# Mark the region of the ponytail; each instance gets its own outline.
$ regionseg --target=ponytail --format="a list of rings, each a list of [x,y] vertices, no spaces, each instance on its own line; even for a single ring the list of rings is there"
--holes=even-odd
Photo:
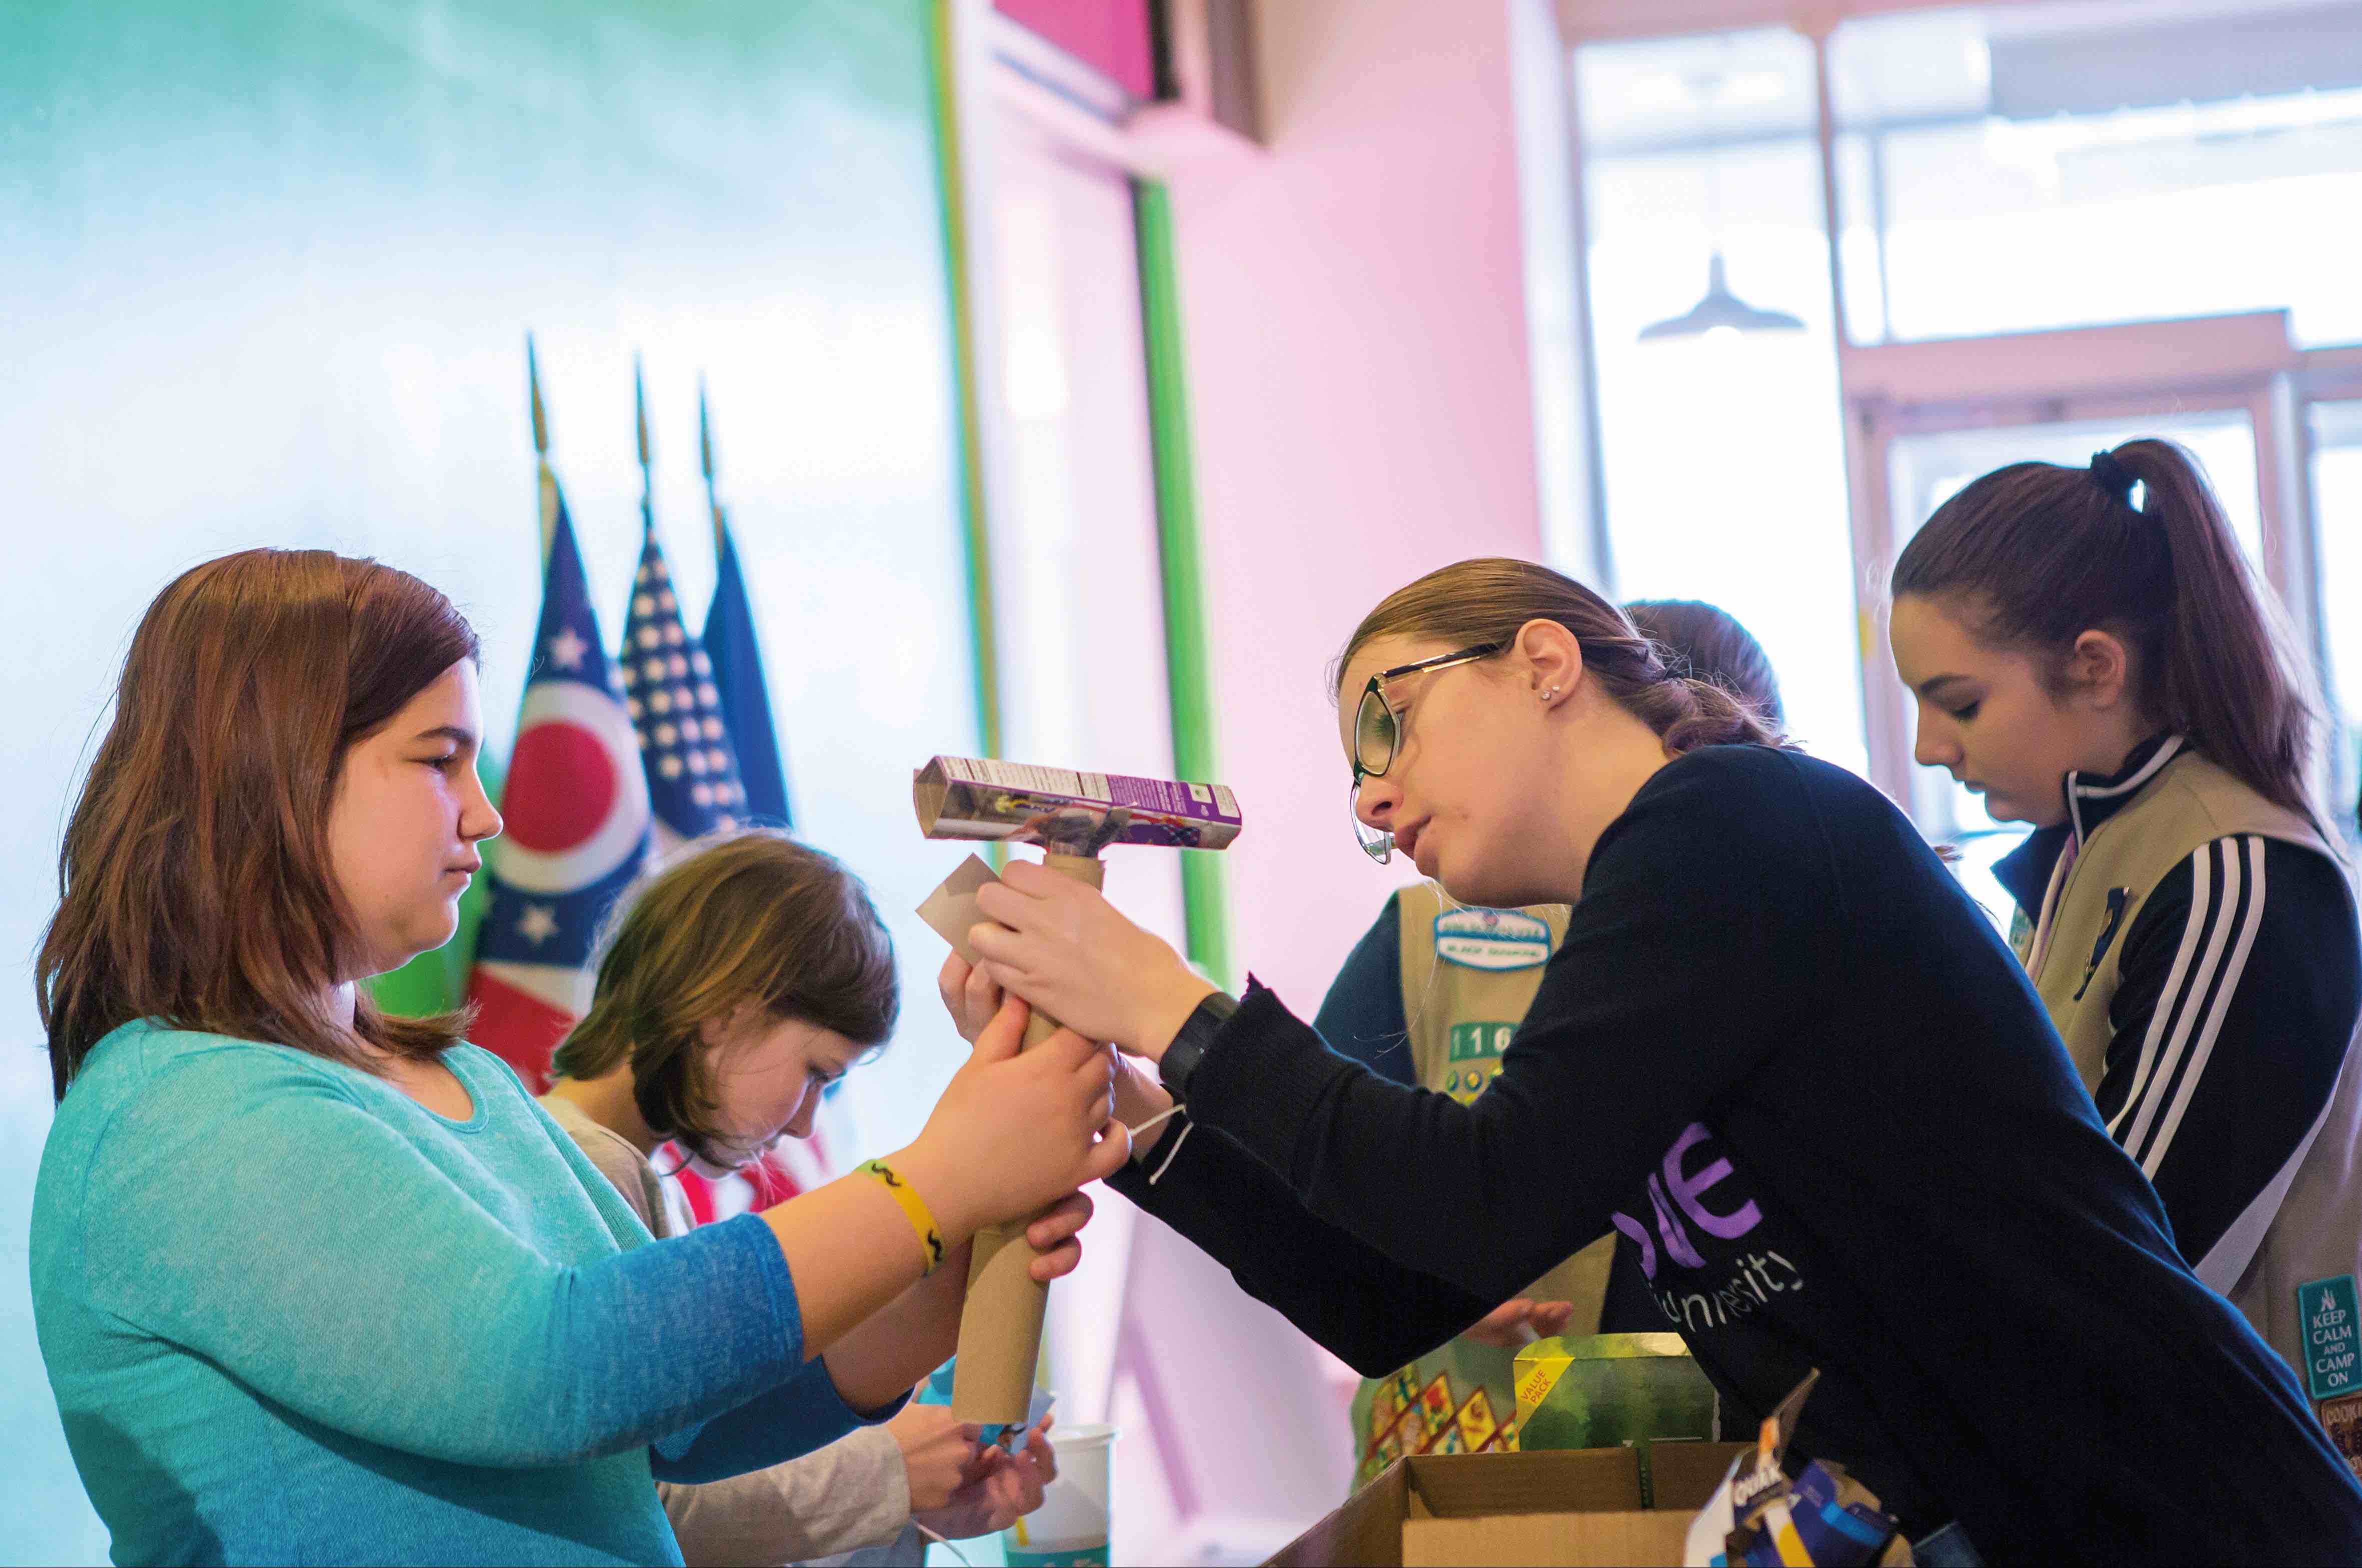
[[[1778,722],[1724,686],[1673,668],[1663,646],[1640,633],[1621,611],[1584,586],[1545,567],[1511,558],[1467,559],[1430,573],[1392,594],[1364,618],[1330,669],[1330,688],[1361,648],[1384,636],[1428,637],[1461,644],[1507,643],[1531,620],[1553,620],[1575,635],[1585,671],[1609,697],[1660,735],[1670,755],[1715,745],[1783,745]]]
[[[2309,816],[2306,783],[2317,708],[2311,676],[2292,649],[2276,604],[2257,581],[2197,462],[2180,445],[2139,438],[2096,456],[2088,469],[2026,461],[1979,478],[1939,508],[1904,549],[1891,577],[1891,594],[1959,598],[1986,640],[2033,651],[2054,661],[2055,685],[2076,639],[2088,630],[2107,630],[2136,652],[2137,699],[2151,720],[2172,729],[2267,800]],[[2146,492],[2138,509],[2131,502],[2136,483]]]
[[[1657,731],[1668,754],[1676,756],[1707,745],[1744,744],[1777,745],[1781,737],[1767,716],[1720,684],[1689,676],[1672,675],[1665,681],[1649,686],[1640,699],[1624,703]],[[1668,719],[1661,727],[1651,714],[1661,696]]]
[[[1695,601],[1644,600],[1628,602],[1621,608],[1635,630],[1658,645],[1671,669],[1733,693],[1777,730],[1784,728],[1784,709],[1775,671],[1764,648],[1738,620],[1716,605]]]

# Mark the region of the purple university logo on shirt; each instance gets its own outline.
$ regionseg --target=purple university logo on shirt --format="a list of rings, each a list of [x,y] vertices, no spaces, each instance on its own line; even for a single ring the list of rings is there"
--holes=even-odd
[[[1803,1290],[1805,1280],[1794,1264],[1772,1247],[1747,1248],[1738,1244],[1764,1222],[1759,1205],[1747,1197],[1729,1160],[1716,1152],[1710,1132],[1695,1121],[1682,1131],[1645,1184],[1650,1224],[1620,1211],[1610,1215],[1615,1227],[1637,1244],[1644,1274],[1666,1315],[1686,1331],[1705,1331],[1747,1317],[1776,1295]]]

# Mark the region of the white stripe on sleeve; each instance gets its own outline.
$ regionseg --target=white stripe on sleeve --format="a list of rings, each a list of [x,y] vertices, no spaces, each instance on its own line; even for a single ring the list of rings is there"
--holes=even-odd
[[[2143,1162],[2144,1173],[2153,1180],[2166,1154],[2211,1055],[2216,1038],[2232,1004],[2260,923],[2266,896],[2265,844],[2260,836],[2252,835],[2224,846],[2235,869],[2240,845],[2246,850],[2247,899],[2235,945],[2224,968],[2188,1068],[2173,1096],[2170,1110],[2153,1138]],[[2229,901],[2226,898],[2225,917],[2227,922]]]
[[[2191,856],[2192,888],[2190,910],[2173,966],[2152,1013],[2131,1088],[2107,1131],[2116,1137],[2126,1120],[2136,1113],[2158,1058],[2159,1049],[2191,980],[2192,963],[2206,933],[2213,885],[2213,845],[2202,845]],[[2205,986],[2203,974],[2197,977],[2197,991],[2202,995]],[[2180,1047],[2178,1035],[2173,1050],[2178,1054]]]

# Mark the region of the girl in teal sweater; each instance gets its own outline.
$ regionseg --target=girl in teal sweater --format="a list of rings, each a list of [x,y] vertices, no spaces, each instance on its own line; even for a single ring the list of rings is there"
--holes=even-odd
[[[888,1414],[955,1343],[966,1242],[977,1228],[1065,1199],[1032,1231],[1038,1278],[1070,1271],[1088,1205],[1075,1191],[1124,1157],[1125,1139],[1108,1137],[1109,1059],[1071,1033],[1018,1057],[1019,1009],[995,1021],[914,1143],[859,1173],[760,1213],[658,1242],[501,1062],[458,1039],[464,1018],[383,1018],[357,984],[448,939],[480,845],[501,826],[475,773],[480,722],[474,634],[442,594],[399,571],[325,553],[255,550],[205,563],[165,589],[132,639],[113,719],[64,834],[60,904],[38,959],[37,988],[61,1102],[37,1182],[30,1254],[37,1330],[72,1453],[120,1562],[680,1562],[653,1480],[707,1481],[776,1463]]]

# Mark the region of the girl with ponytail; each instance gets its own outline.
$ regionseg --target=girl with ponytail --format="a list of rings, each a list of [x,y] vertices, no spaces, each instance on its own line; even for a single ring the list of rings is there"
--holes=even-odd
[[[1021,864],[980,894],[979,970],[947,966],[944,989],[967,1029],[988,1013],[998,984],[1153,1066],[1120,1084],[1118,1115],[1133,1126],[1183,1107],[1113,1184],[1231,1267],[1241,1284],[1367,1375],[1383,1375],[1473,1324],[1557,1263],[1608,1234],[1629,1239],[1663,1327],[1678,1331],[1720,1393],[1726,1432],[1744,1433],[1817,1368],[1796,1452],[1841,1462],[1879,1495],[1928,1562],[2071,1559],[2362,1560],[2362,1495],[2268,1348],[2180,1259],[2158,1197],[2101,1125],[2047,1015],[2008,951],[1905,818],[1855,775],[1775,745],[1761,716],[1723,689],[1690,680],[1589,590],[1529,562],[1477,559],[1433,572],[1380,603],[1349,639],[1334,682],[1357,834],[1373,852],[1401,852],[1458,901],[1497,909],[1571,903],[1565,933],[1496,1074],[1473,1103],[1390,1081],[1335,1054],[1259,983],[1233,1000],[1086,888]]]
[[[1917,759],[1983,792],[1992,815],[2033,823],[2030,838],[1995,868],[2018,905],[2014,941],[2108,1131],[2156,1185],[2182,1256],[2303,1374],[2301,1286],[2356,1274],[2362,1251],[2362,1176],[2352,1157],[2362,1131],[2362,1068],[2347,1070],[2362,1002],[2362,953],[2346,872],[2307,794],[2318,700],[2201,473],[2180,447],[2138,439],[2095,456],[2087,469],[2021,462],[1976,480],[1937,511],[1904,550],[1893,574],[1892,649],[1918,705]]]

